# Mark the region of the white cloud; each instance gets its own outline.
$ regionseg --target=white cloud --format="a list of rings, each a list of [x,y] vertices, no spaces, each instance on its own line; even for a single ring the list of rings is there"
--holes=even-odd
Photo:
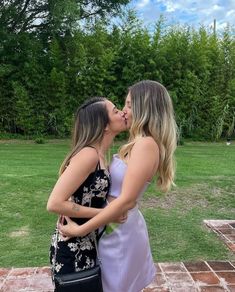
[[[220,31],[221,30],[222,30],[227,27],[228,23],[226,22],[221,22],[216,24],[216,29]]]
[[[231,10],[226,13],[226,17],[229,17],[233,15],[235,16],[235,10]]]
[[[132,0],[132,7],[136,9],[146,25],[150,25],[155,23],[159,17],[162,13],[169,23],[177,23],[188,24],[193,26],[197,26],[201,24],[208,26],[210,26],[214,19],[216,19],[218,29],[222,28],[228,24],[229,22],[231,26],[235,25],[235,0],[209,0],[211,1],[203,0],[142,0],[140,1]]]
[[[218,10],[216,11],[220,10],[224,10],[222,9],[224,8],[216,4],[214,5],[213,6],[213,10],[215,11]]]
[[[178,4],[174,1],[165,1],[166,9],[167,12],[173,12],[181,7],[180,6],[179,4]]]
[[[136,8],[142,8],[149,4],[150,2],[150,0],[142,0],[138,2],[136,6],[138,7]]]

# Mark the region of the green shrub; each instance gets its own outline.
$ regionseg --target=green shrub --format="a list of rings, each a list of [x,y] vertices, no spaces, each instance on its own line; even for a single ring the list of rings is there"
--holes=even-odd
[[[46,142],[44,138],[42,137],[38,137],[35,139],[35,143],[38,144],[45,144]]]

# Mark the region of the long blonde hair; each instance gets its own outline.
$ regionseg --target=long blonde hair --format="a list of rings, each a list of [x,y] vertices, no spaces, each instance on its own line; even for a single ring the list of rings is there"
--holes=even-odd
[[[83,147],[94,145],[92,144],[100,143],[104,135],[105,129],[109,122],[109,118],[107,109],[105,103],[106,99],[102,97],[93,97],[85,102],[79,107],[75,116],[75,120],[74,125],[72,143],[72,149],[66,157],[61,165],[59,172],[60,176],[64,171],[68,165],[72,157],[78,153]]]
[[[128,91],[131,97],[132,123],[130,130],[130,137],[128,143],[122,146],[119,152],[120,157],[123,159],[130,154],[132,148],[138,138],[141,137],[151,136],[155,140],[158,145],[160,152],[159,166],[156,173],[157,179],[157,184],[162,191],[168,191],[174,182],[175,166],[173,155],[177,145],[177,128],[174,116],[172,101],[165,87],[156,81],[145,80],[137,83],[130,87]]]

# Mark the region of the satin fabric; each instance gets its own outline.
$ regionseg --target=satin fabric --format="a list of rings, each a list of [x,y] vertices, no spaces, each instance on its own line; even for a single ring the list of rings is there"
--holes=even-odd
[[[117,225],[112,233],[103,235],[99,242],[99,252],[101,260],[102,278],[104,292],[139,292],[149,284],[151,283],[156,273],[156,269],[152,257],[149,243],[149,239],[146,224],[137,204],[136,207],[128,211],[128,217],[125,223]],[[111,186],[110,195],[117,197],[120,194],[122,182],[127,168],[127,165],[115,154],[110,166],[111,182]],[[138,198],[139,200],[147,186],[147,183],[144,189],[139,195]]]

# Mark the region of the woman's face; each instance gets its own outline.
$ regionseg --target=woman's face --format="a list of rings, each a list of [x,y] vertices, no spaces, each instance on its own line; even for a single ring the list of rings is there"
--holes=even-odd
[[[130,92],[129,92],[126,98],[125,103],[123,110],[124,114],[125,114],[126,122],[126,127],[129,129],[131,127],[132,121],[132,116],[131,101],[131,97]]]
[[[121,132],[126,130],[127,128],[125,114],[116,107],[111,101],[107,100],[105,102],[108,113],[109,119],[110,121],[108,127],[109,131],[110,131],[115,135],[116,135]]]

